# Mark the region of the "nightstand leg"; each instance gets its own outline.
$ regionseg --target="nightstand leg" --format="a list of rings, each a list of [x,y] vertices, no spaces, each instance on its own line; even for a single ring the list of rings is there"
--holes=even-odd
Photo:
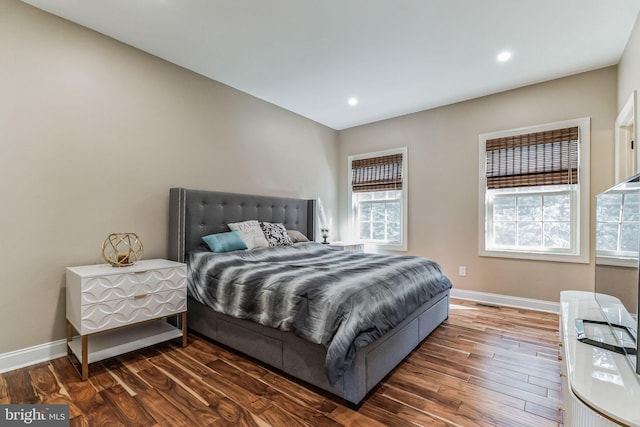
[[[82,377],[83,381],[88,379],[88,335],[83,335],[82,338]]]
[[[183,312],[182,315],[182,319],[181,323],[182,329],[182,347],[186,347],[188,343],[187,336],[187,312]]]
[[[69,344],[72,340],[72,327],[71,323],[67,320],[66,324],[66,328],[67,348],[67,353],[69,357],[72,353],[71,349],[69,345]]]

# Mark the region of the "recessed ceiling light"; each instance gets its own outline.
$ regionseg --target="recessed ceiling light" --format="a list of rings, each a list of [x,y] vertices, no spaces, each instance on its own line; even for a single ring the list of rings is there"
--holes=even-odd
[[[349,97],[348,104],[351,106],[356,106],[358,103],[358,99],[355,97],[351,97],[350,99]]]
[[[497,57],[497,60],[500,62],[504,62],[508,61],[511,57],[512,55],[510,51],[504,51],[500,53],[499,53]]]

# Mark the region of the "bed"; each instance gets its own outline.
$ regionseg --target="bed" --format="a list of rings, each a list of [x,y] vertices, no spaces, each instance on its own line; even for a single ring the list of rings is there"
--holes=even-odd
[[[188,299],[188,327],[196,332],[261,361],[294,377],[326,391],[355,405],[359,404],[373,388],[437,327],[449,316],[449,284],[409,313],[405,318],[373,341],[358,347],[350,354],[348,363],[342,365],[339,375],[328,375],[327,367],[331,347],[304,339],[298,331],[282,330],[219,312],[209,307],[194,290]],[[202,254],[202,236],[229,231],[226,224],[251,220],[284,224],[287,230],[296,230],[313,240],[315,236],[316,202],[310,200],[171,188],[170,196],[169,258],[182,263]],[[297,244],[293,245],[323,256],[333,256],[329,250],[316,243]]]

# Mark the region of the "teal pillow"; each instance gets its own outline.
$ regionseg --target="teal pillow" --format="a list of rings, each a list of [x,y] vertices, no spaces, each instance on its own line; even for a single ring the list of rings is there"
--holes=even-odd
[[[202,237],[202,240],[207,244],[211,251],[219,253],[247,249],[247,246],[243,240],[239,232],[234,230],[229,232],[220,233],[209,235]]]

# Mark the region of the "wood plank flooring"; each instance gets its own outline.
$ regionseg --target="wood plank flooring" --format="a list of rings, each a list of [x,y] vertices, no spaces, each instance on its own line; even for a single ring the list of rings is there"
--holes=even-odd
[[[181,348],[176,341],[162,344],[90,365],[90,381],[81,381],[67,357],[0,374],[0,403],[69,403],[72,426],[285,426],[525,426],[540,427],[561,425],[559,364],[558,357],[558,315],[506,308],[492,308],[461,300],[452,300],[450,317],[384,381],[359,408],[349,407],[317,390],[312,390],[268,368],[192,334],[187,347]]]

